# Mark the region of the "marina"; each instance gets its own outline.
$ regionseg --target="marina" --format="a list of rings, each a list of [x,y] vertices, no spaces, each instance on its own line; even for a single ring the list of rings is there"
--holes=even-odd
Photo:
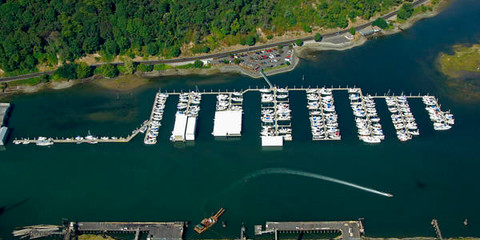
[[[309,111],[309,117],[311,125],[312,140],[316,141],[321,140],[341,140],[340,131],[338,127],[338,116],[335,109],[334,101],[331,89],[320,88],[322,89],[312,89],[306,90],[308,103],[307,107]]]
[[[289,99],[288,89],[275,87],[268,89],[260,89],[261,97],[261,122],[262,127],[261,134],[261,138],[262,146],[267,147],[283,146],[283,141],[292,141],[291,115],[291,111],[289,107]]]
[[[367,143],[379,143],[386,138],[382,129],[373,98],[369,95],[363,96],[361,88],[353,88],[348,90],[349,94],[350,104],[354,114],[356,126],[358,130],[358,135],[359,139]]]
[[[175,115],[175,124],[170,139],[172,142],[176,142],[180,141],[182,142],[195,140],[196,124],[197,119],[200,108],[201,94],[197,92],[193,92],[187,93],[183,93],[179,94],[179,101],[177,105],[177,111]]]
[[[402,95],[400,96],[393,96],[385,98],[388,108],[391,113],[391,118],[396,131],[397,138],[401,141],[406,141],[411,140],[413,136],[417,136],[420,134],[414,117],[410,109],[406,96]]]
[[[441,111],[436,97],[425,95],[404,95],[396,96],[363,94],[360,88],[325,87],[319,88],[284,88],[274,87],[272,88],[252,88],[240,91],[208,91],[174,92],[160,92],[156,93],[149,120],[144,121],[142,125],[126,137],[99,137],[89,134],[84,137],[59,138],[45,137],[14,139],[13,144],[28,144],[33,143],[39,146],[48,146],[58,143],[87,143],[91,144],[102,143],[127,143],[140,133],[145,133],[144,143],[148,145],[156,144],[167,98],[171,95],[178,95],[177,111],[170,141],[177,142],[194,141],[195,137],[202,95],[216,95],[217,100],[215,110],[212,135],[216,137],[241,137],[242,126],[244,94],[248,92],[259,92],[261,99],[261,130],[260,134],[262,147],[276,147],[283,146],[284,141],[292,141],[292,119],[289,98],[289,91],[305,91],[307,98],[307,105],[313,141],[328,140],[341,140],[338,116],[334,103],[333,91],[347,91],[360,141],[373,144],[380,143],[385,137],[376,108],[375,99],[385,99],[397,137],[401,141],[407,141],[420,134],[418,126],[412,113],[407,99],[421,99],[425,105],[435,130],[449,130],[454,123],[453,113]]]
[[[168,95],[169,94],[157,92],[156,94],[149,121],[146,130],[142,129],[142,131],[146,131],[147,133],[145,134],[144,143],[148,145],[155,144],[157,143],[158,130],[161,125],[161,121],[163,118],[163,114],[165,106],[166,101],[168,97]]]

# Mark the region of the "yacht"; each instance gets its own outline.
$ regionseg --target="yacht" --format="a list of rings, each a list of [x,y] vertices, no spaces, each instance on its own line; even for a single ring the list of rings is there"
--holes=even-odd
[[[49,146],[54,144],[53,139],[44,137],[38,137],[37,142],[36,140],[36,145],[39,146]]]

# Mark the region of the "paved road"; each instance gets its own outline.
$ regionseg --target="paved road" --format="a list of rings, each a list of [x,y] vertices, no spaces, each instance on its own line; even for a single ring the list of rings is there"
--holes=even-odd
[[[250,47],[237,50],[201,56],[170,59],[160,60],[152,60],[138,61],[138,63],[160,64],[163,63],[177,63],[193,61],[198,60],[203,60],[213,58],[227,57],[231,54],[254,51],[261,49],[273,47],[280,45],[286,45],[295,43],[296,39],[292,39],[294,40],[290,40],[272,43],[255,46]],[[0,78],[0,82],[8,82],[16,80],[20,80],[29,78],[39,76],[43,74],[51,74],[55,71],[49,71],[45,72],[40,72],[34,73],[11,77]],[[349,28],[341,31],[323,34],[324,39],[332,37],[349,32]],[[358,31],[371,26],[373,21],[354,27],[357,32]],[[396,10],[382,16],[382,18],[386,19],[392,17],[399,11]],[[430,0],[418,0],[413,3],[415,7]],[[309,37],[301,38],[301,40],[306,41],[314,40],[313,36]],[[117,65],[123,65],[122,62],[111,63]],[[96,67],[104,64],[94,64],[90,66]]]

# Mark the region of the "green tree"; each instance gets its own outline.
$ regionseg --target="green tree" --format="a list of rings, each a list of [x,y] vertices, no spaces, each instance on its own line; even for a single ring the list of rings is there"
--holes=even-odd
[[[135,66],[131,58],[126,58],[124,61],[124,65],[125,73],[128,74],[133,74],[135,71]]]
[[[247,38],[246,43],[247,45],[251,46],[255,45],[256,41],[256,37],[252,35],[251,35]]]
[[[316,33],[314,37],[314,39],[317,43],[318,42],[322,41],[323,37],[320,33]]]
[[[388,24],[385,19],[381,18],[377,18],[372,24],[372,26],[377,26],[383,29],[384,29],[388,28]]]
[[[400,9],[397,13],[397,17],[400,19],[405,20],[411,17],[413,13],[414,9],[413,8],[413,4],[409,3],[404,3]]]
[[[173,46],[175,47],[172,47],[169,49],[168,56],[173,57],[178,57],[181,53],[181,51],[179,47]]]
[[[155,43],[151,43],[147,45],[146,50],[146,51],[149,55],[154,56],[158,54],[158,48],[156,44]]]
[[[203,66],[203,62],[199,60],[195,60],[194,65],[195,68],[202,68]]]
[[[76,70],[77,74],[77,78],[80,79],[88,78],[88,77],[92,76],[92,68],[85,63],[84,62],[80,62],[82,63],[78,64]]]
[[[117,76],[118,76],[119,72],[116,66],[109,63],[102,66],[102,73],[104,77],[109,78],[113,78]]]
[[[119,51],[119,49],[117,43],[113,40],[110,39],[105,42],[105,49],[106,53],[112,56],[114,56],[118,55]]]
[[[77,79],[77,65],[75,64],[66,64],[62,66],[61,66],[55,71],[55,75],[59,76],[60,78],[69,79],[69,80],[73,79]]]
[[[354,27],[351,27],[349,32],[351,33],[349,34],[355,35],[356,31]]]
[[[303,44],[303,40],[299,39],[298,38],[295,42],[297,46],[302,46]]]

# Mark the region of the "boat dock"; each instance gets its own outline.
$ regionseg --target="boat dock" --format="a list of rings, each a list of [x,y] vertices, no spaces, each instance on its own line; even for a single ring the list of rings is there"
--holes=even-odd
[[[359,240],[364,233],[363,226],[360,221],[328,221],[324,222],[266,222],[264,229],[261,225],[255,225],[255,235],[271,234],[275,234],[275,240],[278,240],[278,234],[285,233],[328,233],[337,232],[341,233],[341,239],[348,240]]]
[[[312,140],[316,141],[335,140],[341,140],[340,131],[338,127],[338,121],[337,123],[338,116],[335,109],[334,100],[331,90],[324,88],[318,88],[306,90],[307,96],[307,107],[309,111],[309,118],[311,126]]]
[[[272,147],[273,146],[283,146],[283,141],[292,141],[291,114],[291,110],[290,110],[288,89],[275,87],[270,89],[263,89],[259,90],[261,93],[261,120],[262,124],[261,137],[262,146]]]
[[[53,145],[55,143],[74,143],[78,144],[85,143],[91,144],[104,143],[127,143],[129,142],[140,133],[148,126],[149,120],[144,121],[140,127],[134,130],[133,130],[131,134],[125,137],[96,137],[90,135],[86,137],[82,137],[76,136],[78,137],[62,138],[49,138],[45,137],[29,138],[22,138],[13,140],[13,144],[25,144],[23,145],[34,144],[41,145],[38,141],[44,141],[49,143],[43,146]]]
[[[360,88],[353,88],[348,90],[349,94],[350,104],[354,114],[355,118],[356,125],[358,130],[358,135],[359,139],[367,143],[379,143],[385,139],[379,117],[376,110],[375,103],[372,96],[368,95],[364,96]]]
[[[214,120],[214,125],[212,135],[216,137],[224,137],[241,136],[242,125],[242,121],[243,109],[242,110],[243,94],[240,92],[234,92],[226,94],[218,94],[217,97],[216,110]]]
[[[159,92],[155,94],[155,99],[153,104],[152,109],[148,123],[144,140],[144,143],[148,145],[155,144],[157,143],[158,131],[158,130],[161,125],[161,121],[163,118],[163,114],[165,106],[166,101],[168,97],[168,94],[167,94]]]
[[[260,133],[262,146],[283,146],[283,141],[293,141],[292,135],[291,112],[289,98],[289,91],[302,91],[306,92],[308,102],[307,106],[312,132],[312,140],[341,140],[340,131],[337,120],[339,116],[336,113],[332,91],[344,91],[348,93],[360,140],[367,143],[379,143],[385,138],[376,109],[375,100],[384,98],[391,113],[392,122],[395,128],[397,137],[400,141],[406,141],[419,134],[418,126],[408,104],[408,99],[419,99],[423,101],[433,123],[434,130],[449,130],[454,123],[453,115],[448,111],[442,111],[435,97],[427,95],[404,95],[403,92],[400,96],[388,95],[364,95],[361,88],[337,87],[306,87],[280,88],[275,86],[271,88],[250,88],[245,90],[219,91],[166,92],[160,92],[156,94],[149,120],[145,121],[140,128],[135,130],[128,137],[102,137],[98,138],[93,136],[69,138],[55,138],[47,137],[14,139],[14,144],[24,144],[35,143],[42,146],[46,146],[56,143],[127,143],[139,133],[147,132],[144,140],[145,144],[153,144],[157,142],[158,133],[167,97],[171,95],[178,95],[179,99],[174,126],[170,140],[174,142],[180,141],[182,142],[195,140],[197,120],[200,109],[201,95],[217,95],[217,102],[212,135],[217,137],[241,136],[243,111],[242,105],[245,92],[259,92],[261,96],[261,121],[262,129]]]
[[[177,111],[175,115],[175,122],[170,139],[173,142],[183,141],[182,142],[195,140],[196,124],[197,119],[200,109],[201,93],[196,92],[192,92],[179,94],[179,101],[177,105]]]
[[[12,233],[15,237],[33,239],[63,235],[64,240],[76,239],[76,236],[83,234],[107,234],[111,233],[122,234],[135,234],[135,240],[139,240],[141,235],[147,235],[147,240],[179,240],[183,239],[186,222],[67,222],[64,226],[44,225],[31,226],[16,230]]]

